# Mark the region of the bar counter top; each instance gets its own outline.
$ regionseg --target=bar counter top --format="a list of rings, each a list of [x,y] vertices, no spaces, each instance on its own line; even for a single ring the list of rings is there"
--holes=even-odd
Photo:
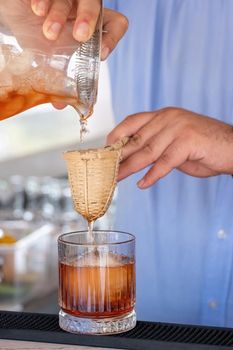
[[[99,350],[109,350],[106,348],[96,348],[83,346],[73,345],[53,344],[37,342],[32,342],[9,340],[0,340],[0,349],[3,350],[16,350],[14,349],[21,350],[94,350],[92,349]],[[114,350],[118,350],[116,349],[111,349]]]
[[[195,325],[191,325],[167,323],[138,321],[135,328],[125,333],[108,335],[92,335],[74,334],[62,331],[59,326],[58,319],[58,315],[0,311],[0,350],[11,350],[15,349],[24,350],[54,350],[89,350],[94,349],[98,350],[111,349],[115,350],[119,349],[140,350],[216,350],[233,349],[233,329]]]

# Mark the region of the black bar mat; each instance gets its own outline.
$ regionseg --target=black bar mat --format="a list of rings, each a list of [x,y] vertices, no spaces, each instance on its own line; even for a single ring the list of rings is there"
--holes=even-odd
[[[6,339],[32,341],[52,343],[89,346],[135,350],[184,350],[203,350],[226,349],[233,348],[233,329],[223,328],[181,325],[138,321],[136,327],[131,331],[117,335],[105,336],[98,336],[76,335],[62,331],[59,327],[57,315],[38,314],[32,313],[10,312],[0,311],[0,339]]]

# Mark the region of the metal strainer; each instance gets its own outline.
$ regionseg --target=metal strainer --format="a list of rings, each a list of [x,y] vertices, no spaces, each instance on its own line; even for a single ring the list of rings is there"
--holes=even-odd
[[[89,117],[92,113],[93,107],[96,102],[98,86],[98,82],[100,65],[100,57],[102,36],[103,14],[103,0],[100,0],[100,4],[101,8],[99,16],[94,33],[90,39],[86,42],[79,45],[76,52],[75,65],[75,72],[77,87],[77,93],[79,100],[79,111],[80,115],[84,120]]]
[[[71,189],[72,197],[75,210],[79,213],[89,222],[95,221],[95,220],[104,215],[111,202],[115,188],[118,172],[119,165],[121,158],[121,152],[122,146],[126,144],[128,137],[122,139],[113,145],[103,148],[68,151],[64,153],[64,158],[67,163],[69,181]]]

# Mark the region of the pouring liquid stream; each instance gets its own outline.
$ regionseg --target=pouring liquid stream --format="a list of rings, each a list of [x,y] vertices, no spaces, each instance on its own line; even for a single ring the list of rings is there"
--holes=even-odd
[[[95,244],[95,240],[93,232],[94,225],[94,221],[90,221],[92,222],[88,222],[87,240],[87,241],[90,245],[91,243],[91,247],[88,247],[88,251],[89,255],[91,253],[97,255],[95,256],[99,256],[99,253],[97,245]]]
[[[87,239],[88,243],[89,243],[93,244],[94,242],[94,237],[93,233],[94,221],[90,221],[92,222],[88,222],[88,226]]]
[[[87,127],[88,119],[93,113],[93,105],[86,115],[85,115],[82,113],[76,108],[76,112],[77,111],[79,115],[80,129],[80,143],[82,144],[84,143],[84,139],[86,135],[87,135],[89,131]]]
[[[84,142],[85,137],[88,133],[89,131],[87,127],[87,119],[82,116],[84,115],[80,115],[80,121],[79,119],[80,125],[80,143],[83,144]]]

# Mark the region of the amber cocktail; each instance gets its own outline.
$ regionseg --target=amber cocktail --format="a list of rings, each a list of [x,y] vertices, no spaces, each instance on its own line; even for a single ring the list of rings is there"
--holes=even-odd
[[[93,241],[89,242],[89,237],[86,232],[75,232],[61,235],[58,242],[59,248],[59,304],[61,308],[59,316],[60,325],[64,330],[76,333],[99,334],[109,334],[127,331],[135,326],[136,322],[136,315],[134,310],[135,304],[135,238],[130,234],[121,232],[105,231],[93,231]]]

